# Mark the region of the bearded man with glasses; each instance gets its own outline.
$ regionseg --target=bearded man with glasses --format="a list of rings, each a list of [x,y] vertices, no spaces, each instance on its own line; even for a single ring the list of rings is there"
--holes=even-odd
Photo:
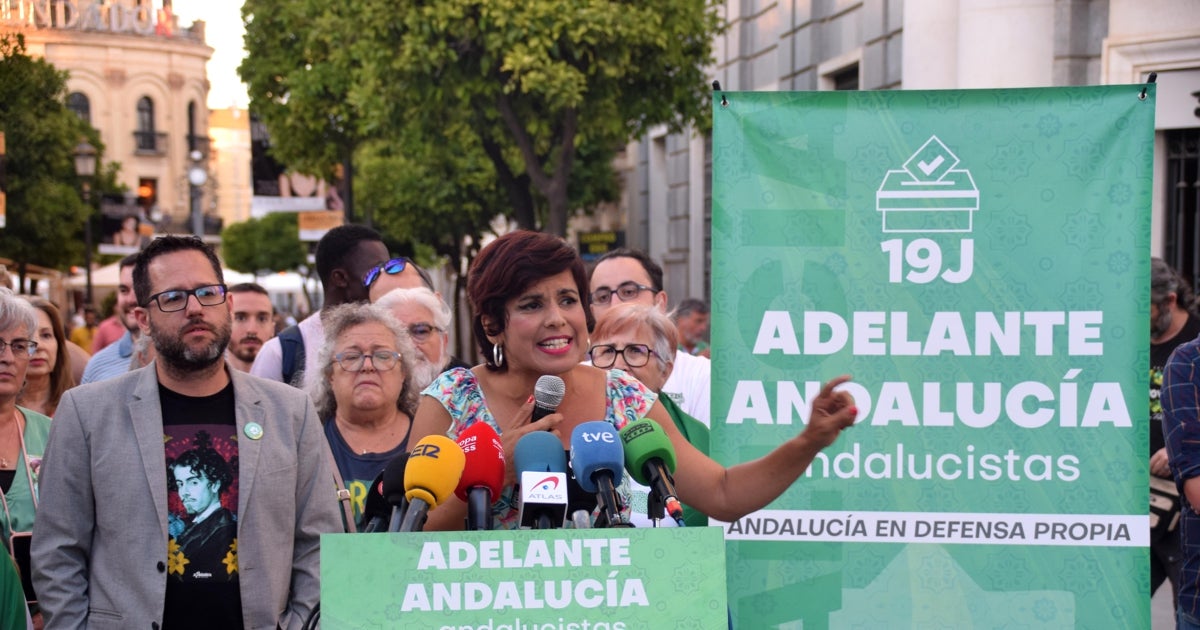
[[[231,334],[232,296],[227,294],[219,262],[211,247],[194,237],[165,236],[152,241],[139,255],[133,269],[137,324],[154,343],[157,357],[151,364],[102,383],[76,387],[63,396],[51,426],[39,481],[40,504],[32,542],[34,580],[47,627],[273,627],[294,628],[303,625],[319,601],[319,534],[341,531],[328,450],[312,401],[303,392],[231,369],[223,359]],[[214,486],[211,466],[204,468],[207,491],[169,481],[168,463],[175,463],[174,481],[197,468],[185,455],[197,448],[225,461],[229,475]],[[238,525],[205,531],[204,547],[225,552],[203,564],[188,539],[198,522],[217,512]]]
[[[598,260],[591,273],[589,302],[593,316],[597,321],[612,308],[624,304],[640,304],[658,308],[662,313],[667,313],[668,295],[663,289],[663,269],[645,253],[637,250],[622,248],[607,253]],[[679,353],[669,377],[660,392],[671,398],[681,409],[708,426],[710,421],[710,386],[711,364],[708,358]]]

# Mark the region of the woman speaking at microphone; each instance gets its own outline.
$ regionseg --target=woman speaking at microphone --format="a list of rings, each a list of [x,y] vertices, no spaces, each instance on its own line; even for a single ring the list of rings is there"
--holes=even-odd
[[[492,506],[496,528],[513,528],[519,525],[512,454],[519,439],[532,431],[552,431],[567,450],[572,431],[582,423],[602,418],[619,430],[630,423],[649,417],[658,423],[670,439],[676,454],[675,486],[680,501],[726,523],[769,504],[803,473],[817,453],[854,422],[856,412],[851,395],[833,389],[849,377],[839,377],[827,383],[812,403],[811,417],[804,431],[761,458],[726,469],[694,448],[678,431],[654,393],[621,370],[605,370],[582,364],[589,349],[588,331],[592,322],[586,300],[588,283],[584,266],[576,251],[560,238],[538,232],[517,231],[498,238],[480,252],[468,273],[467,292],[473,312],[472,326],[477,345],[487,362],[473,368],[446,371],[425,390],[414,421],[412,444],[431,433],[454,438],[475,422],[487,422],[500,434],[508,464],[506,487]],[[563,380],[566,393],[556,411],[532,422],[534,405],[531,396],[538,377],[554,374]],[[452,497],[429,513],[425,530],[461,530],[467,510],[464,503]],[[623,515],[628,516],[628,482],[618,486]],[[577,504],[575,492],[568,513],[588,506]]]

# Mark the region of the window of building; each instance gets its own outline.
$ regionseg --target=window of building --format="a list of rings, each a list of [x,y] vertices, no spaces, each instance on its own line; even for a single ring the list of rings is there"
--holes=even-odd
[[[829,75],[829,79],[832,85],[832,89],[836,91],[859,90],[859,68],[858,64],[854,64]]]
[[[91,123],[90,114],[90,102],[87,96],[79,92],[74,92],[68,95],[66,103],[69,110],[75,113],[80,119],[89,124]]]
[[[135,133],[137,151],[157,151],[154,115],[154,103],[148,96],[144,96],[137,101],[137,129]]]
[[[1166,143],[1166,213],[1164,247],[1164,260],[1192,281],[1194,288],[1200,280],[1200,193],[1200,128],[1168,130],[1164,132]]]

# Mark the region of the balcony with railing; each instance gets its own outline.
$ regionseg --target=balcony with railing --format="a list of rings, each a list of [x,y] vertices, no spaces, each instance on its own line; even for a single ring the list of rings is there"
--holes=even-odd
[[[135,154],[140,155],[165,155],[167,148],[167,134],[164,132],[140,131],[133,132],[135,143]]]

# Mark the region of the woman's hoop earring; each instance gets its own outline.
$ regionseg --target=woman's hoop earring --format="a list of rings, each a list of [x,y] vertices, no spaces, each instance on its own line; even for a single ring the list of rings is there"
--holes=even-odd
[[[504,360],[504,355],[502,346],[499,344],[493,344],[493,365],[498,368],[503,366]]]

